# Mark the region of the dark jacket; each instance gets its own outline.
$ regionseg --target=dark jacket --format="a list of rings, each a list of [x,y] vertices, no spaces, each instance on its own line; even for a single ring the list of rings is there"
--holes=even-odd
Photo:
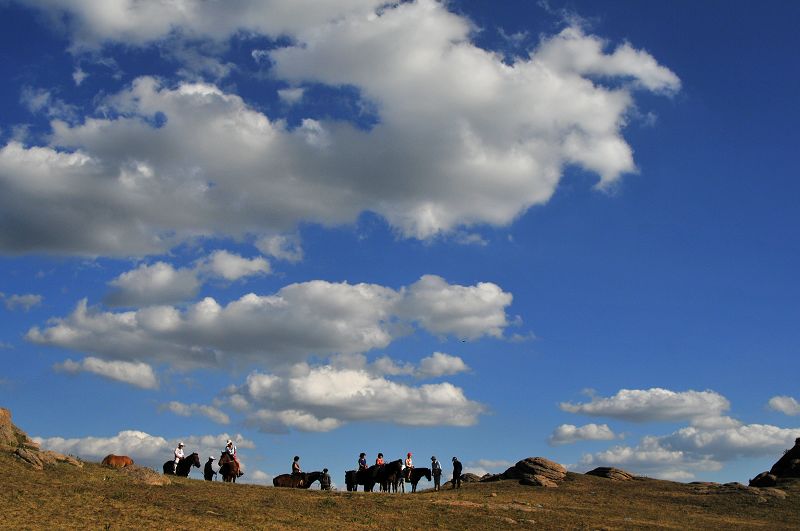
[[[453,474],[454,478],[458,478],[461,476],[462,470],[462,465],[460,461],[457,460],[453,462]]]
[[[212,466],[213,462],[212,460],[208,460],[205,465],[204,470],[204,476],[205,480],[211,481],[213,480],[213,476],[217,474],[218,473],[214,471]]]

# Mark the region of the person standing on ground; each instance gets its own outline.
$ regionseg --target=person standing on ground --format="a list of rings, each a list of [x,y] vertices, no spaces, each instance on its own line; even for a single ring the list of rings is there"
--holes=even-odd
[[[456,457],[452,457],[453,467],[453,480],[452,478],[453,488],[461,488],[461,480],[462,466],[461,462]]]
[[[431,469],[434,482],[434,490],[439,492],[440,488],[440,484],[442,469],[440,462],[436,458],[435,456],[431,456]]]
[[[204,479],[208,481],[212,481],[214,476],[218,474],[213,469],[213,462],[215,459],[213,456],[208,458],[208,460],[205,465],[204,470]]]
[[[320,486],[321,490],[331,490],[331,478],[328,472],[328,468],[323,468],[322,475],[320,479]]]

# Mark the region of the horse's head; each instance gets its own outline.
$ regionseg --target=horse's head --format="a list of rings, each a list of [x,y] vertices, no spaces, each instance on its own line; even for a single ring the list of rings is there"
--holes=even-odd
[[[431,481],[431,470],[428,468],[424,468],[423,471],[425,478],[429,481]]]
[[[193,466],[197,468],[200,468],[201,464],[199,456],[200,455],[196,452],[191,454],[188,458]]]

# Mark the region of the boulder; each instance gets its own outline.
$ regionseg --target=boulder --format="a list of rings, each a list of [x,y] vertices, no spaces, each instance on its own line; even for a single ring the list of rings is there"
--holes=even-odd
[[[754,478],[749,481],[749,487],[775,487],[777,484],[777,478],[775,475],[765,471],[759,474]]]
[[[566,476],[566,469],[561,465],[557,463],[541,457],[530,457],[519,461],[514,465],[501,474],[485,475],[479,480],[482,482],[489,482],[507,479],[517,479],[522,485],[536,486],[557,487],[558,483],[564,480]]]
[[[794,447],[786,451],[782,457],[776,462],[770,470],[769,473],[779,478],[796,477],[800,477],[800,438],[796,438]]]
[[[473,473],[464,473],[461,477],[462,482],[470,483],[474,482],[478,482],[482,480],[481,479],[480,477]]]
[[[610,467],[598,467],[590,471],[586,472],[587,475],[591,475],[606,478],[617,481],[626,481],[633,480],[635,476],[621,469]]]

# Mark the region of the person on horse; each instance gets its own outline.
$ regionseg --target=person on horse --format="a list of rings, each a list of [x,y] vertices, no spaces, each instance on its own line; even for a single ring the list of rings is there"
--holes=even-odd
[[[300,462],[300,457],[295,455],[293,460],[292,467],[292,475],[300,474],[301,473]]]
[[[358,461],[358,471],[365,470],[369,467],[367,467],[366,454],[363,452],[361,452]]]
[[[442,469],[440,462],[436,458],[435,456],[431,456],[431,469],[433,477],[434,483],[434,490],[439,492],[440,488],[440,484]]]
[[[179,442],[174,452],[173,474],[176,474],[177,470],[177,466],[180,461],[185,457],[183,449],[185,444],[183,442]]]
[[[216,459],[212,456],[210,456],[207,461],[204,468],[204,479],[209,481],[213,480],[214,475],[218,475],[213,469],[213,461]]]
[[[378,453],[378,456],[375,464],[379,466],[384,466],[384,458],[382,453]]]
[[[225,447],[223,451],[223,454],[227,453],[230,457],[236,464],[237,471],[239,469],[238,475],[240,478],[243,474],[237,453],[237,448],[231,439],[228,439]]]
[[[412,457],[412,453],[408,452],[404,463],[405,467],[404,473],[406,481],[411,481],[411,473],[414,467]]]

